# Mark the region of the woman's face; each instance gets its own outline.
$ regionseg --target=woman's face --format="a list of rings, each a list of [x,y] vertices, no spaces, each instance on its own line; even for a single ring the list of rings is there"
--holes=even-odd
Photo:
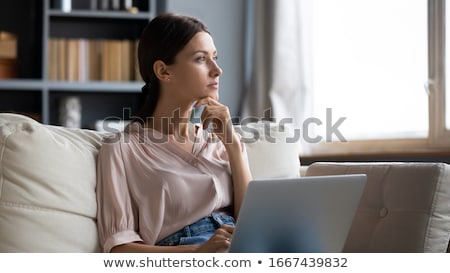
[[[194,101],[207,96],[218,99],[219,85],[219,76],[223,73],[217,62],[217,52],[212,38],[207,32],[198,32],[176,56],[174,64],[168,66],[170,73],[170,83],[177,93],[179,97],[193,102]]]

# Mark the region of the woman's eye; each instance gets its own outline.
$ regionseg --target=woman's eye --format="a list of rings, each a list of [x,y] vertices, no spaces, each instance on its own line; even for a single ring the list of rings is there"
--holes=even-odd
[[[214,56],[213,59],[214,60],[216,61],[220,58],[218,56]]]
[[[206,60],[206,57],[202,56],[203,57],[199,57],[198,56],[197,61],[202,62]]]

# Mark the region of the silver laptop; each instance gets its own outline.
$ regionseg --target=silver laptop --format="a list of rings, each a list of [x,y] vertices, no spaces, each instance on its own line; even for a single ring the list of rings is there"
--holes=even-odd
[[[236,225],[229,251],[231,253],[334,253],[342,252],[347,236],[360,201],[367,178],[365,174],[352,174],[348,175],[317,176],[282,179],[255,180],[250,182]]]

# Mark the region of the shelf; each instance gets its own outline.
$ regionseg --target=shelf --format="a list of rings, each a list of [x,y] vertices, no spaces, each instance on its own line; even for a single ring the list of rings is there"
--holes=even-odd
[[[49,90],[66,91],[76,91],[88,93],[90,92],[94,92],[96,93],[101,92],[112,93],[110,92],[119,93],[140,93],[143,83],[139,82],[105,82],[101,81],[81,82],[66,82],[50,81],[45,84]]]
[[[83,18],[88,18],[97,19],[101,18],[110,19],[129,19],[133,20],[138,19],[143,19],[147,20],[151,17],[151,13],[147,12],[132,13],[125,11],[77,11],[65,12],[58,10],[49,10],[49,17],[60,17]]]
[[[40,91],[42,89],[43,85],[43,84],[42,80],[24,79],[16,79],[14,80],[0,80],[0,90],[19,90],[17,91],[24,90],[36,90]]]
[[[35,90],[39,91],[45,88],[51,91],[55,90],[64,92],[65,90],[70,92],[77,91],[87,93],[103,93],[101,92],[109,93],[140,93],[143,83],[139,82],[110,82],[96,81],[88,82],[48,81],[25,79],[19,80],[0,80],[0,90],[15,90],[20,91],[31,90]]]

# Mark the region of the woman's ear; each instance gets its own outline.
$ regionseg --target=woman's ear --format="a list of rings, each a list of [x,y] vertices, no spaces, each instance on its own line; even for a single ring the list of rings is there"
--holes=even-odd
[[[154,62],[153,66],[153,70],[157,78],[161,81],[166,81],[170,78],[170,74],[168,70],[168,66],[162,61],[160,60],[158,60]]]

